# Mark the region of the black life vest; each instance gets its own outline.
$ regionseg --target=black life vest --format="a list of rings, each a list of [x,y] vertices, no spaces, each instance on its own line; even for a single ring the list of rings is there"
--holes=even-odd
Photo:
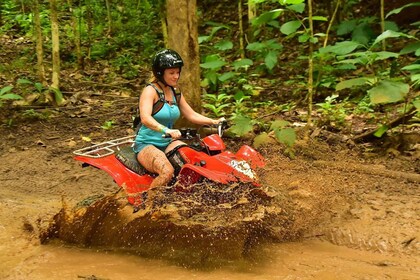
[[[167,103],[163,90],[159,89],[157,86],[152,83],[149,83],[148,86],[152,86],[156,91],[159,97],[157,101],[153,104],[152,115],[152,116],[159,112],[162,108],[165,103]],[[139,105],[137,105],[136,114],[133,119],[133,128],[137,135],[137,133],[141,126],[142,125],[140,116]],[[172,87],[170,87],[175,96],[175,104],[178,106],[181,98],[181,92],[176,90],[178,89],[171,86]]]

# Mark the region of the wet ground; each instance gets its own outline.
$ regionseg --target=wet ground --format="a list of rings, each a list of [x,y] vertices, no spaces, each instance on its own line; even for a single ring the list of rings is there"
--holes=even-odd
[[[62,113],[46,121],[22,122],[13,127],[2,126],[0,136],[0,279],[252,279],[420,279],[419,207],[420,203],[418,157],[405,155],[379,156],[375,154],[361,154],[359,148],[340,145],[326,145],[321,138],[308,144],[297,144],[294,159],[285,158],[279,145],[261,149],[268,162],[267,167],[259,171],[263,186],[271,186],[281,197],[273,206],[284,211],[282,222],[264,226],[274,239],[254,242],[244,246],[238,234],[239,230],[219,235],[213,232],[213,241],[232,254],[206,255],[195,246],[173,246],[166,240],[165,250],[156,250],[162,243],[134,250],[125,244],[116,246],[94,243],[95,238],[75,244],[54,239],[42,246],[39,238],[40,232],[48,227],[53,218],[63,207],[70,212],[81,202],[88,198],[111,197],[119,190],[109,176],[94,168],[82,168],[72,157],[72,150],[88,145],[86,137],[96,141],[124,136],[130,132],[123,128],[126,124],[117,122],[112,130],[100,129],[106,114],[92,114],[89,118],[80,110]],[[65,115],[74,117],[61,119]]]

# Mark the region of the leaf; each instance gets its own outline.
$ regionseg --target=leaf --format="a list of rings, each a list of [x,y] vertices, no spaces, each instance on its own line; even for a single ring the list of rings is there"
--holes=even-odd
[[[287,122],[289,121],[281,120],[277,120],[273,122],[270,127],[270,130],[275,130],[284,128],[291,123]]]
[[[264,60],[267,67],[267,68],[271,70],[272,69],[276,66],[277,62],[277,54],[279,54],[275,51],[269,51]]]
[[[420,64],[413,64],[406,66],[400,69],[402,70],[413,71],[420,70]]]
[[[363,77],[359,78],[356,78],[343,81],[339,82],[336,86],[336,91],[339,91],[348,88],[356,87],[357,86],[361,86],[367,84],[371,84],[374,82],[374,78],[368,78]]]
[[[328,21],[328,19],[326,17],[322,16],[314,16],[311,18],[315,21]]]
[[[337,43],[333,46],[328,46],[319,50],[321,54],[322,53],[329,53],[327,52],[333,53],[339,55],[343,55],[348,54],[352,52],[362,45],[358,42],[352,41],[342,41],[344,42],[339,42]]]
[[[415,107],[417,110],[418,112],[420,109],[420,99],[416,99],[418,100],[415,100],[412,102]]]
[[[58,105],[61,104],[64,100],[62,93],[59,89],[53,88],[49,88],[53,91],[54,95],[54,99],[55,101]]]
[[[224,73],[218,77],[219,81],[224,82],[234,77],[235,75],[235,73],[231,72],[226,72]]]
[[[390,81],[385,80],[378,83],[378,85],[367,91],[373,104],[381,104],[392,103],[404,100],[405,96],[409,91],[409,85],[401,82]]]
[[[11,93],[5,93],[7,94],[0,95],[0,99],[5,100],[17,100],[24,99],[19,95]]]
[[[90,138],[86,136],[83,136],[81,137],[83,141],[87,142],[91,142],[92,141],[91,138]]]
[[[292,147],[296,141],[296,133],[294,129],[292,128],[283,128],[285,129],[277,130],[275,131],[275,135],[277,140],[282,143],[289,147]]]
[[[338,36],[349,34],[355,29],[356,25],[356,20],[348,20],[343,22],[338,26],[337,33]]]
[[[263,132],[254,138],[253,142],[253,146],[256,148],[260,147],[261,145],[268,144],[271,142],[271,138],[270,137],[267,133]]]
[[[256,18],[253,19],[251,24],[254,26],[258,26],[269,23],[270,22],[274,19],[278,18],[284,11],[284,9],[277,9],[270,11],[262,14]]]
[[[227,50],[229,50],[233,48],[233,44],[232,41],[222,41],[218,43],[215,46],[215,48],[222,51]]]
[[[285,5],[293,5],[302,3],[306,0],[279,0],[280,4]]]
[[[298,4],[294,4],[287,7],[290,10],[294,11],[298,13],[303,13],[305,9],[305,5],[304,3],[300,3]]]
[[[217,60],[215,61],[206,62],[199,65],[202,66],[200,67],[207,69],[217,69],[223,67],[227,63],[221,60]]]
[[[26,79],[19,79],[15,82],[18,84],[33,84],[30,80]]]
[[[13,89],[13,86],[9,85],[11,86],[7,86],[1,89],[0,92],[0,96],[1,96],[10,91]]]
[[[420,2],[416,2],[414,3],[410,3],[399,8],[391,10],[390,13],[389,11],[385,17],[386,18],[387,18],[392,15],[394,14],[398,14],[404,9],[408,7],[415,6],[420,6]]]
[[[242,136],[252,131],[253,127],[252,120],[249,118],[245,116],[240,115],[233,119],[233,121],[234,125],[229,129],[231,132],[238,136]]]
[[[235,69],[235,70],[239,70],[237,69],[244,67],[242,68],[246,68],[252,65],[253,65],[253,61],[251,59],[247,59],[248,58],[244,59],[241,59],[234,62],[232,64]]]
[[[297,20],[293,20],[295,21],[290,21],[283,24],[280,29],[281,32],[286,35],[289,35],[297,31],[301,25],[301,22]]]
[[[377,57],[374,58],[374,61],[383,60],[390,58],[398,58],[399,56],[399,54],[398,53],[383,51],[379,52],[376,52],[372,54]]]
[[[382,125],[375,131],[373,135],[374,135],[374,136],[379,138],[383,136],[384,133],[389,130],[389,127],[386,125],[384,124]]]
[[[402,37],[411,38],[415,38],[415,37],[399,32],[394,31],[390,30],[387,30],[381,34],[376,38],[371,47],[371,48],[380,42],[386,39],[391,38],[397,38]]]
[[[409,44],[403,48],[400,52],[400,54],[406,54],[417,51],[418,50],[420,50],[420,41],[419,41]]]
[[[266,48],[265,44],[258,42],[254,42],[249,44],[248,44],[246,48],[247,49],[253,51],[259,51]]]

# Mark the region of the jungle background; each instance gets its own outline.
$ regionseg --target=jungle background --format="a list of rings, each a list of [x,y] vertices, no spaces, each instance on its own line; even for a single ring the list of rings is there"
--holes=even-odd
[[[210,1],[107,1],[85,0],[17,1],[5,0],[0,2],[0,55],[1,173],[0,224],[3,256],[0,276],[9,279],[53,279],[57,276],[48,264],[57,253],[40,253],[39,230],[62,206],[62,195],[72,205],[89,196],[112,193],[116,188],[111,179],[95,170],[85,172],[72,158],[72,151],[84,146],[133,133],[131,124],[140,93],[150,77],[150,63],[154,53],[165,47],[173,48],[183,56],[185,63],[180,84],[184,94],[195,109],[209,116],[227,118],[231,124],[225,141],[232,150],[244,142],[262,151],[269,165],[261,172],[263,183],[271,185],[289,197],[297,209],[293,226],[288,228],[283,241],[319,240],[357,250],[360,254],[346,252],[340,261],[318,262],[319,255],[314,253],[267,276],[302,277],[308,279],[335,279],[336,267],[341,267],[340,279],[419,278],[419,219],[419,86],[420,80],[419,1],[304,1],[300,0]],[[77,267],[67,268],[60,263],[65,280],[93,273],[112,279],[126,279],[94,269],[90,271]]]

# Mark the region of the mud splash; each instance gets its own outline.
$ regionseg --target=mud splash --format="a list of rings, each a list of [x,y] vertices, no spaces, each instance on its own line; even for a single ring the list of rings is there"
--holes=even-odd
[[[105,196],[101,198],[89,198],[79,203],[77,207],[70,209],[64,205],[49,227],[41,233],[41,242],[45,243],[52,239],[57,238],[66,242],[89,247],[104,247],[130,251],[142,256],[175,260],[192,266],[210,262],[242,258],[257,244],[270,240],[285,240],[296,234],[291,228],[294,216],[290,201],[282,195],[243,184],[224,186],[217,186],[203,183],[195,186],[192,192],[177,192],[162,188],[155,191],[152,205],[148,204],[137,212],[133,212],[133,206],[128,204],[122,190],[114,195]]]

